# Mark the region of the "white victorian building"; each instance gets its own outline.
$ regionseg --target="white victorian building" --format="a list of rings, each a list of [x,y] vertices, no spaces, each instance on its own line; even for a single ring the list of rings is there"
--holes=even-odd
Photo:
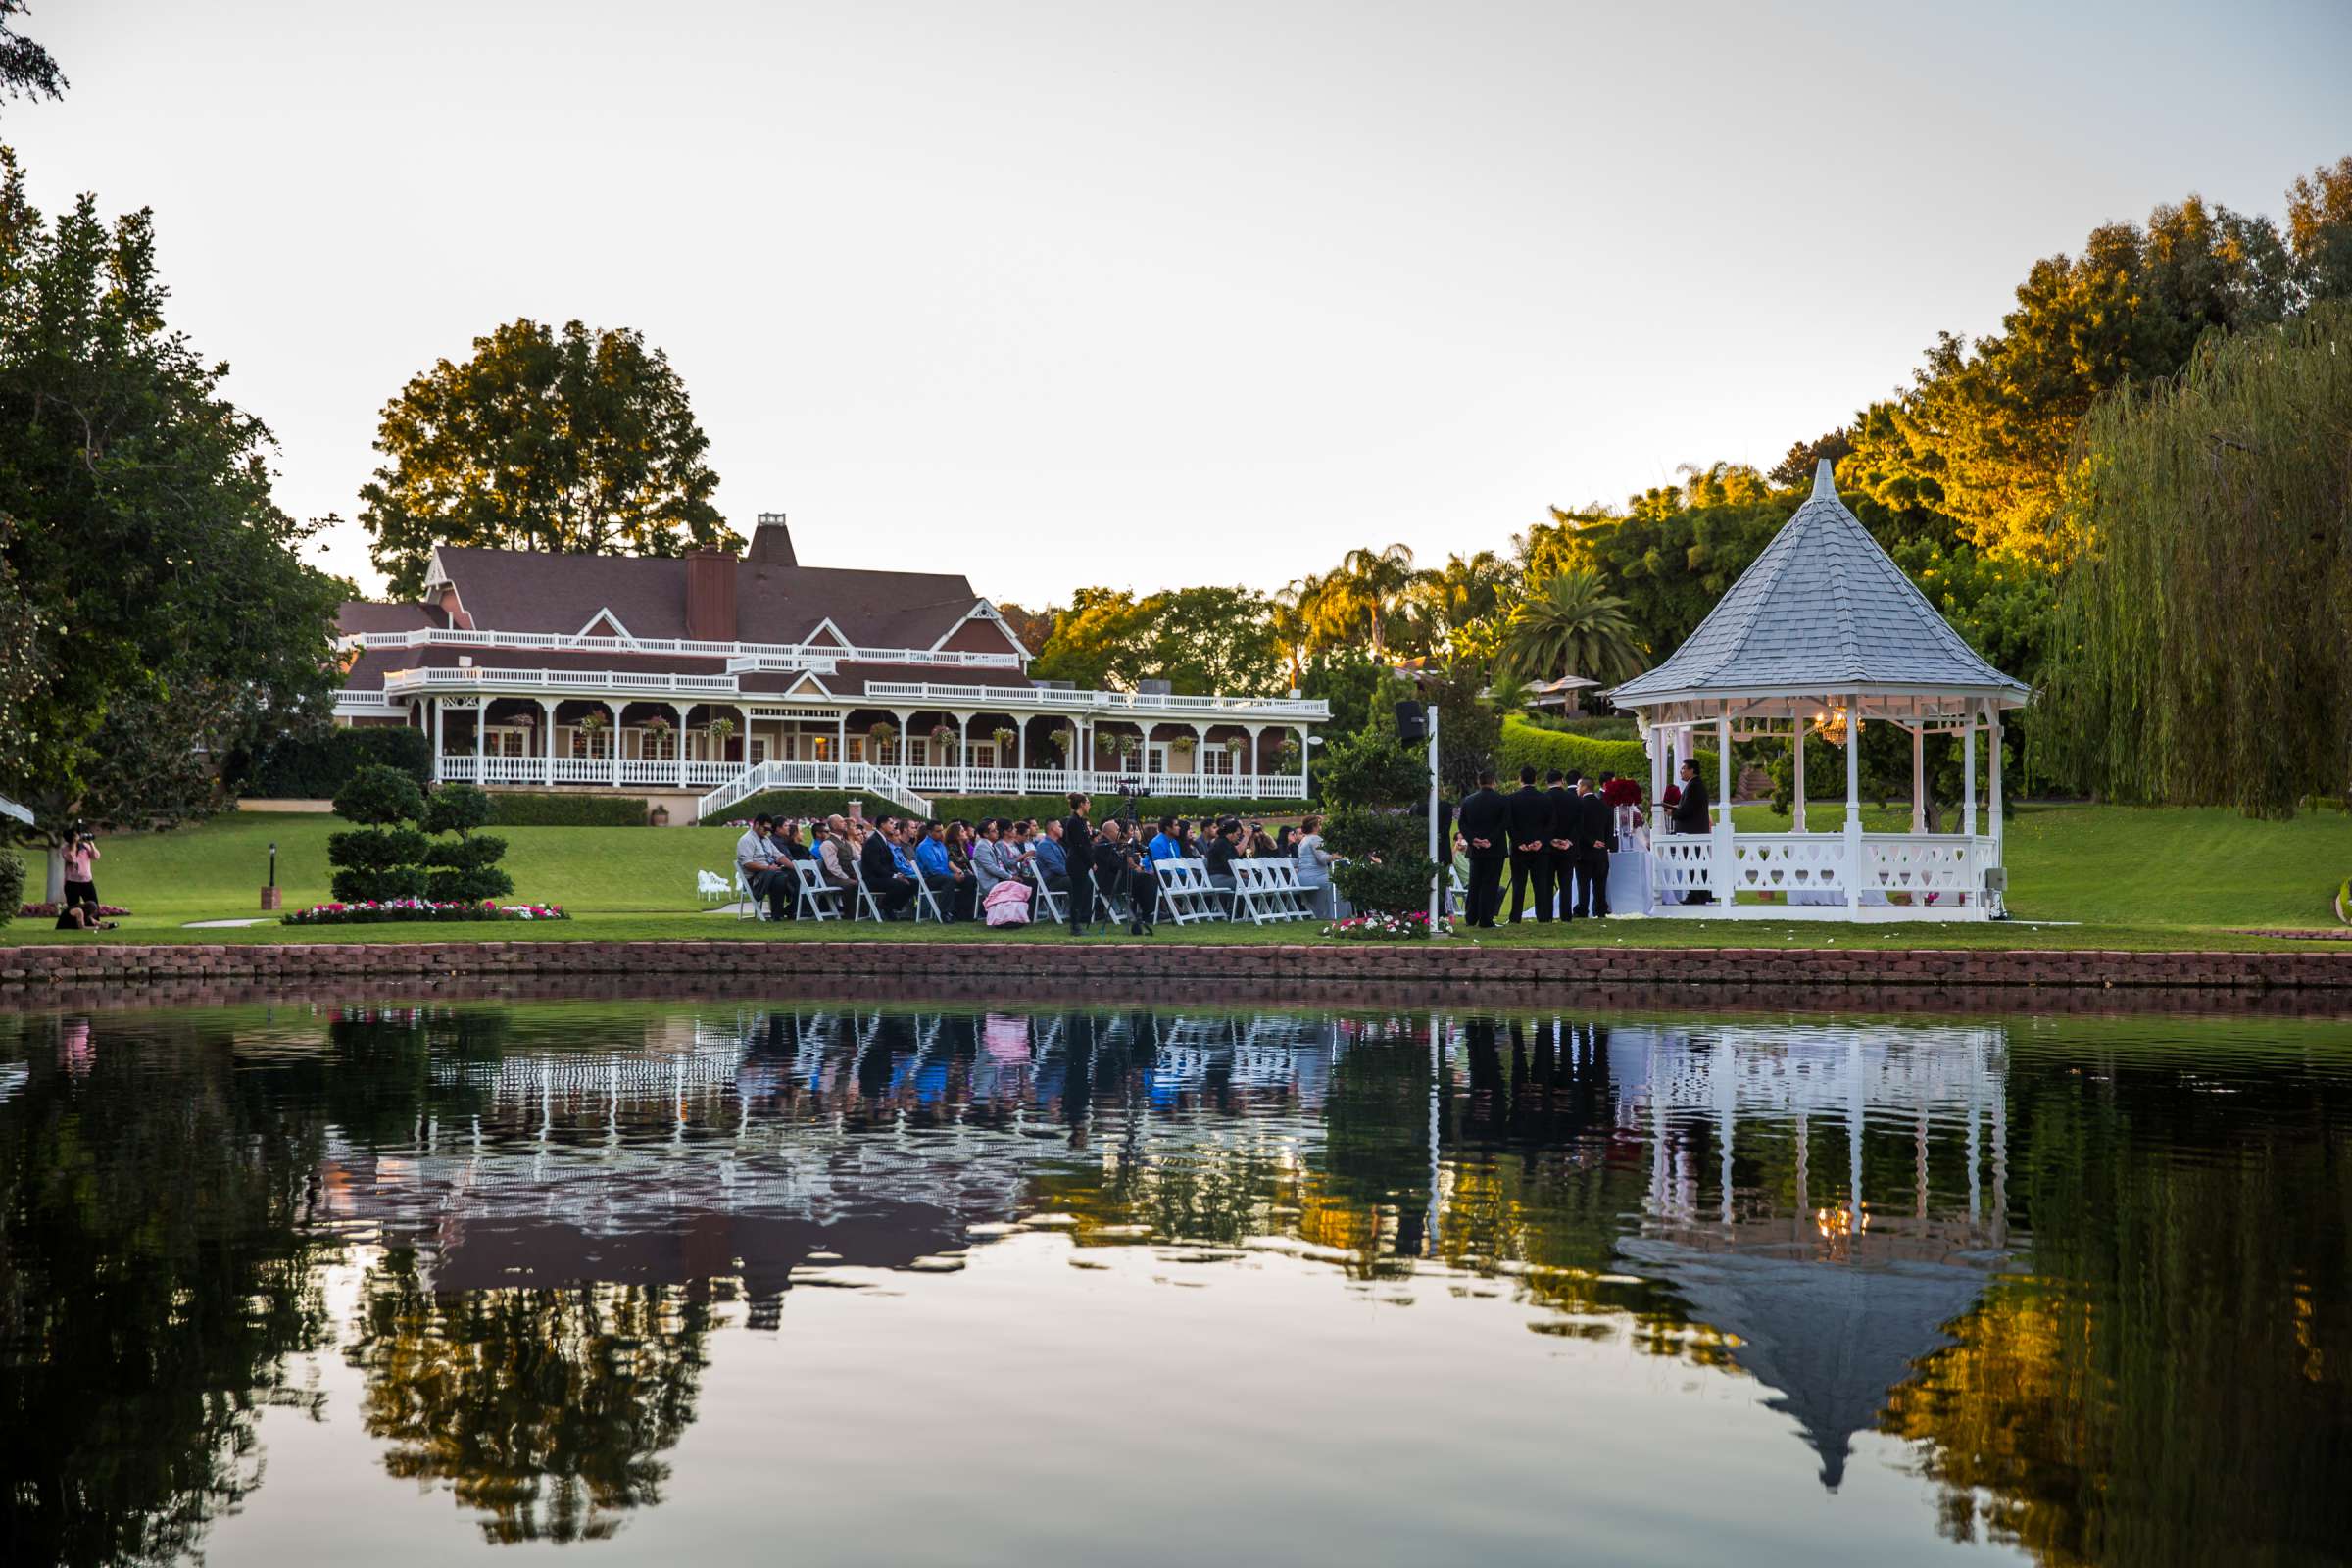
[[[2002,913],[2001,714],[2028,702],[2028,689],[1978,656],[1840,503],[1826,460],[1818,467],[1812,494],[1685,643],[1660,665],[1614,690],[1610,700],[1641,718],[1651,762],[1653,804],[1700,746],[1713,746],[1719,758],[1710,833],[1674,834],[1657,808],[1645,872],[1650,914],[1692,917],[1977,920]],[[1734,740],[1782,740],[1794,747],[1796,774],[1791,830],[1784,833],[1739,833],[1732,820]],[[1862,827],[1857,741],[1869,724],[1889,724],[1910,734],[1913,759],[1913,809],[1909,832],[1866,832]],[[1843,817],[1831,824],[1808,818],[1800,736],[1815,732],[1842,749],[1846,788]],[[1927,748],[1931,737],[1961,749],[1964,790],[1957,832],[1928,832]],[[1980,820],[1977,787],[1980,736],[1988,758],[1986,805]],[[1712,903],[1685,904],[1695,893]]]
[[[745,556],[704,551],[676,560],[441,547],[420,603],[344,605],[339,627],[346,667],[337,723],[419,727],[432,738],[433,778],[509,789],[619,791],[656,800],[689,822],[767,789],[850,790],[927,814],[933,796],[1109,793],[1125,782],[1154,795],[1304,800],[1310,726],[1329,717],[1323,701],[1154,691],[1085,691],[1029,677],[1030,651],[961,574],[802,566],[782,514],[762,514]]]

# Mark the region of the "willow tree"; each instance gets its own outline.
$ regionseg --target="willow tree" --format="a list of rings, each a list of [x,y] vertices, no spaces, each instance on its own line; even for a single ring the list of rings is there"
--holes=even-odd
[[[2114,392],[2087,416],[2067,484],[2063,514],[2075,560],[2061,588],[2045,706],[2034,744],[2051,772],[2123,802],[2231,805],[2253,815],[2287,816],[2304,797],[2352,783],[2352,303],[2328,303],[2286,324],[2203,342],[2179,376]]]

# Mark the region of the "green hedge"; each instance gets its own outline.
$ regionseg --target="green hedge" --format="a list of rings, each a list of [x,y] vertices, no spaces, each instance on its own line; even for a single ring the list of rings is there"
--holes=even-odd
[[[519,793],[490,792],[490,823],[505,826],[645,826],[648,822],[649,801],[643,798],[588,793]]]
[[[379,725],[331,729],[320,734],[282,740],[260,755],[232,760],[227,770],[240,797],[275,799],[330,799],[344,787],[359,767],[374,764],[392,766],[412,776],[421,787],[430,778],[431,757],[429,736],[420,729]]]
[[[6,926],[15,916],[22,903],[25,869],[24,862],[16,854],[6,849],[0,849],[0,926]]]
[[[1501,743],[1497,749],[1497,770],[1508,787],[1522,765],[1533,764],[1541,775],[1555,767],[1569,773],[1598,774],[1605,771],[1636,780],[1647,795],[1650,762],[1640,741],[1601,740],[1541,728],[1513,716],[1504,720]],[[1717,775],[1716,754],[1702,749],[1696,754],[1702,776],[1711,786]]]
[[[1168,814],[1196,819],[1226,815],[1247,817],[1298,816],[1318,808],[1312,803],[1295,800],[1251,800],[1146,796],[1138,809],[1149,818]],[[797,819],[845,814],[850,791],[769,791],[756,795],[704,818],[706,824],[744,820],[761,813]],[[1024,818],[1059,817],[1068,813],[1065,795],[1025,797],[933,797],[933,813],[943,819],[960,818],[973,822],[990,817]],[[899,808],[880,796],[867,792],[858,795],[867,817],[898,813]],[[1093,810],[1097,819],[1119,808],[1117,795],[1096,794]]]

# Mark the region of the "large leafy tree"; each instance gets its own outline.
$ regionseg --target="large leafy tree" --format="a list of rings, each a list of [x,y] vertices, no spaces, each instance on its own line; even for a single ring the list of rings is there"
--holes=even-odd
[[[361,521],[374,537],[370,556],[397,595],[420,594],[433,547],[446,544],[568,553],[677,556],[693,548],[741,546],[711,503],[719,479],[706,460],[709,441],[693,414],[683,382],[664,355],[632,329],[591,329],[575,319],[558,330],[522,318],[475,340],[471,357],[459,364],[445,359],[411,380],[383,409],[375,448],[387,461],[362,490]]]
[[[1285,674],[1270,600],[1247,589],[1209,586],[1167,591],[1139,599],[1131,593],[1103,588],[1080,588],[1070,608],[1056,613],[1054,629],[1031,666],[1037,678],[1068,680],[1087,689],[1131,689],[1146,679],[1165,679],[1182,691],[1251,695],[1270,693]]]
[[[29,9],[24,0],[0,0],[0,101],[17,97],[59,99],[69,84],[56,63],[43,47],[14,30],[7,20],[25,13]]]
[[[208,363],[166,322],[150,215],[145,210],[105,222],[88,195],[51,222],[29,205],[14,156],[0,149],[0,638],[10,639],[8,740],[0,743],[0,791],[36,811],[36,840],[54,846],[75,814],[103,824],[150,824],[200,815],[218,802],[210,759],[319,719],[335,682],[330,662],[334,611],[349,587],[302,563],[297,552],[310,530],[279,512],[270,496],[270,432],[220,394],[226,366]]]

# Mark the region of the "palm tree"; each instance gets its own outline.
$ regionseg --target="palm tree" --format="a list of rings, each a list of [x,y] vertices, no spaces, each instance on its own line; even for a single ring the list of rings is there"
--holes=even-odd
[[[1546,680],[1562,675],[1582,675],[1612,686],[1642,671],[1645,661],[1634,627],[1624,613],[1625,601],[1606,592],[1599,574],[1588,568],[1571,568],[1557,572],[1537,585],[1512,612],[1506,627],[1501,662],[1502,671],[1529,680]]]
[[[1387,652],[1384,623],[1389,612],[1396,607],[1415,580],[1412,549],[1401,543],[1395,543],[1381,551],[1358,547],[1344,556],[1338,575],[1344,580],[1346,599],[1369,617],[1369,641],[1376,655]]]

